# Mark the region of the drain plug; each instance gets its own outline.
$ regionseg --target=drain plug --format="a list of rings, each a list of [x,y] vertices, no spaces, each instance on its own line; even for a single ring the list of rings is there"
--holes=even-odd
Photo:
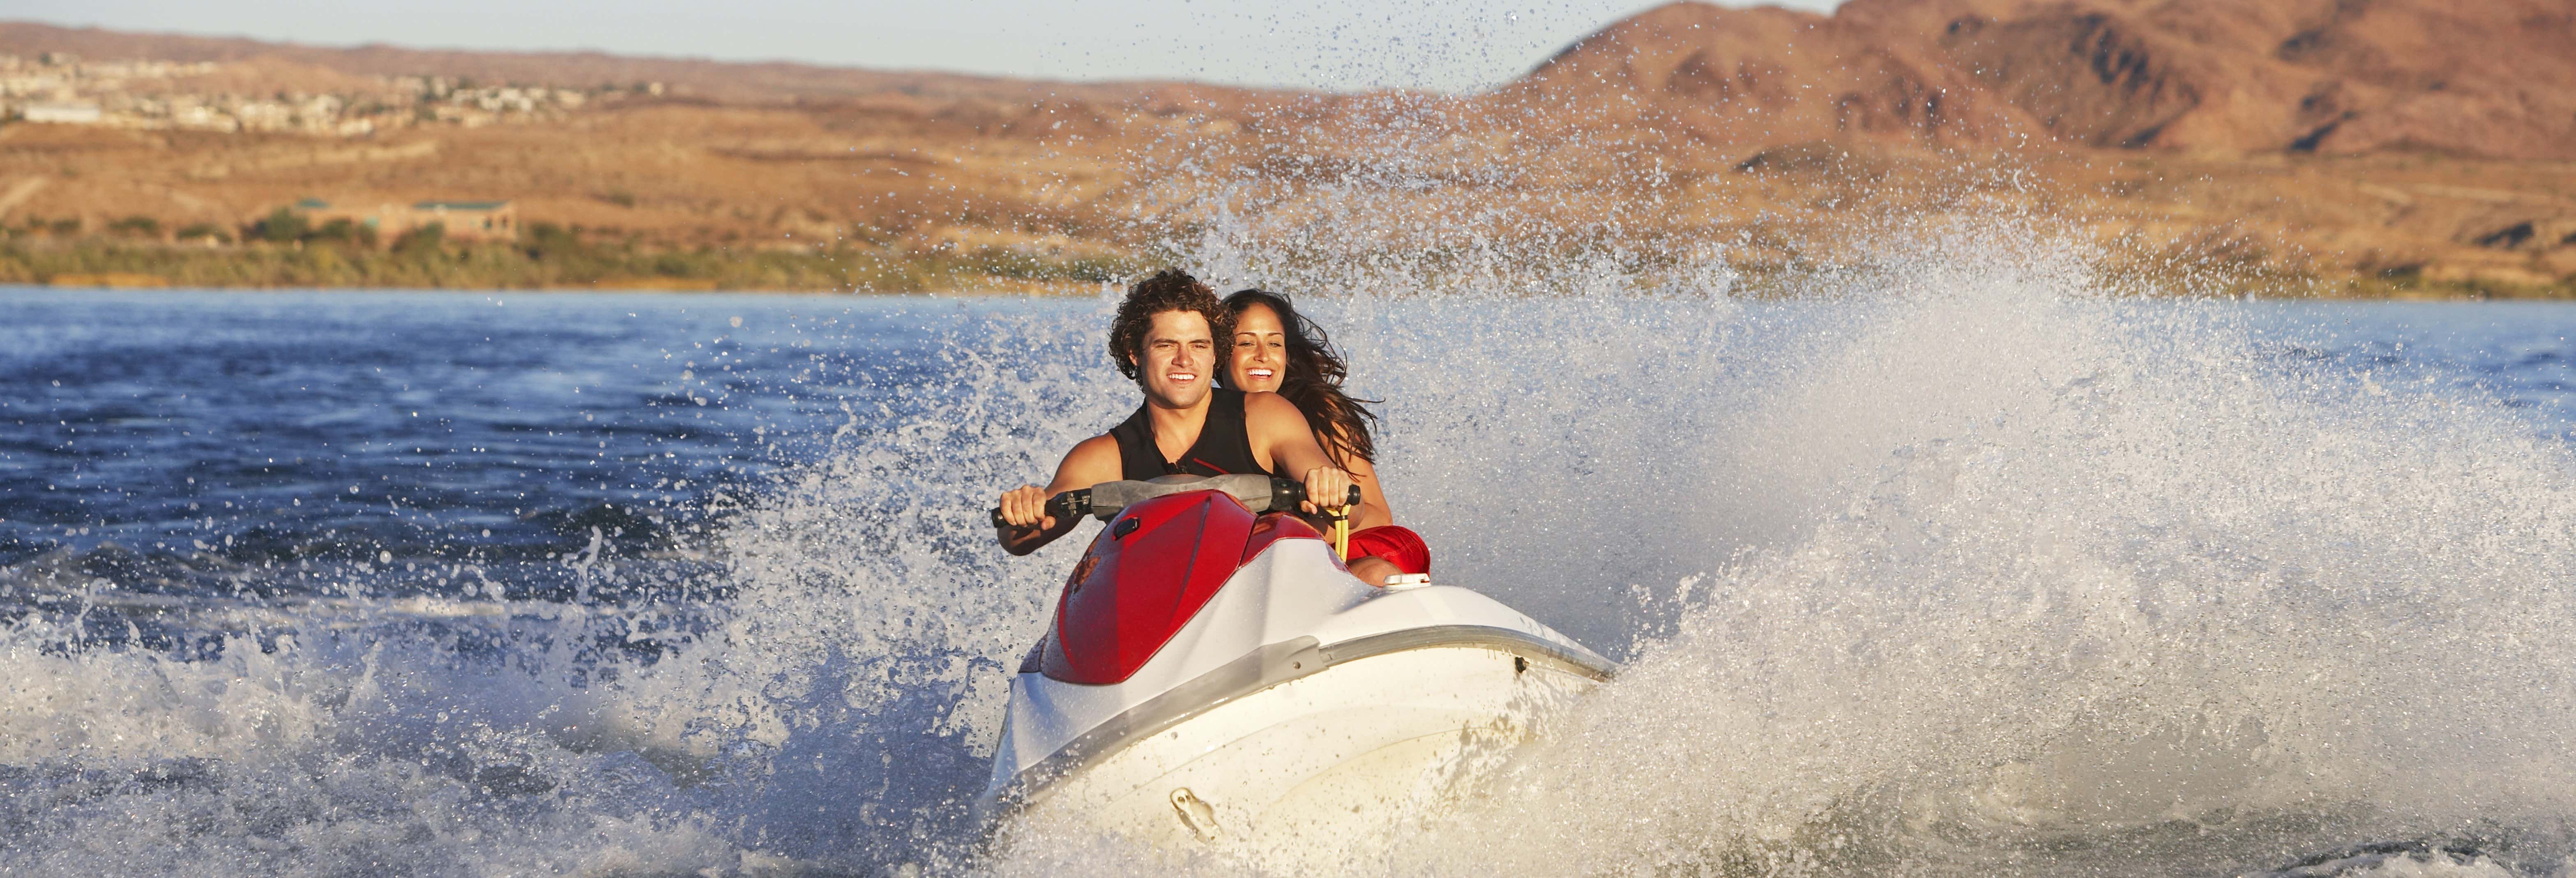
[[[1212,842],[1218,837],[1218,829],[1213,806],[1196,796],[1189,788],[1175,788],[1170,794],[1169,800],[1183,825],[1187,828],[1202,842]]]

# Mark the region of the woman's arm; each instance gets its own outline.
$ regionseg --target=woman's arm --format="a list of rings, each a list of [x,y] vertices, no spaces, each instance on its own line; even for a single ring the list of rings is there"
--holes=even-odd
[[[1341,462],[1343,468],[1351,474],[1353,481],[1363,489],[1362,504],[1352,515],[1352,526],[1355,531],[1394,523],[1391,510],[1384,497],[1373,463],[1356,455],[1348,455]],[[1330,449],[1336,447],[1339,430],[1334,437],[1316,434],[1316,442],[1330,454]]]
[[[1255,461],[1273,473],[1305,483],[1310,507],[1317,509],[1339,505],[1354,485],[1350,474],[1323,452],[1296,406],[1273,392],[1257,392],[1245,394],[1245,428]]]

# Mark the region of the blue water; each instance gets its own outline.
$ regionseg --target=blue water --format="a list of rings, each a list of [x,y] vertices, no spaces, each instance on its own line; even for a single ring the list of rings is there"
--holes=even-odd
[[[981,500],[1017,480],[1041,482],[1060,439],[1104,426],[1131,402],[1098,351],[1099,300],[416,293],[112,293],[0,289],[0,658],[18,683],[0,723],[18,742],[0,746],[0,871],[388,873],[872,871],[899,863],[972,861],[961,805],[975,790],[999,669],[985,656],[1026,640],[1062,552],[1005,568],[979,528]],[[1673,456],[1718,429],[1757,437],[1799,376],[1851,338],[1831,306],[1626,303],[1631,325],[1557,334],[1541,306],[1503,302],[1450,307],[1413,301],[1318,313],[1347,325],[1360,390],[1385,398],[1393,495],[1461,576],[1497,579],[1541,561],[1477,543],[1490,525],[1459,480],[1503,477],[1559,426],[1590,478]],[[2576,306],[2551,303],[2101,305],[2129,314],[2184,310],[2229,327],[2230,375],[2333,410],[2380,388],[2477,412],[2560,460],[2576,437]],[[1586,527],[1530,516],[1521,525],[1565,542],[1551,575],[1613,577],[1506,593],[1523,608],[1622,657],[1653,656],[1673,623],[1613,595],[1724,565],[1743,547],[1798,539],[1791,522],[1713,509],[1707,547],[1645,558]],[[2226,866],[2258,870],[2385,839],[2326,833]],[[1587,434],[1582,412],[1613,400],[1651,414]],[[1587,511],[1669,500],[1643,488],[1568,502]],[[1661,335],[1656,359],[1581,342]],[[1688,388],[1740,386],[1747,397],[1705,403]],[[1716,477],[1715,499],[1771,476]],[[1527,374],[1508,367],[1558,355],[1574,365]],[[1879,456],[1913,461],[1936,451],[1912,441]],[[1686,371],[1703,339],[1711,372]],[[2182,407],[2174,419],[2236,417]]]
[[[868,297],[386,293],[123,293],[6,288],[8,318],[0,340],[0,565],[69,552],[156,571],[119,586],[181,593],[224,586],[189,580],[191,558],[227,569],[318,563],[371,566],[550,561],[585,550],[591,528],[635,552],[682,548],[705,523],[713,499],[760,493],[783,467],[816,460],[844,424],[872,431],[924,415],[925,401],[897,389],[968,365],[952,356],[960,332],[992,316],[1087,310],[1091,303]],[[2443,382],[2459,392],[2530,410],[2535,431],[2576,437],[2576,305],[2519,302],[2258,304],[2246,306],[2263,323],[2293,331],[2273,348],[2285,364]],[[227,580],[277,597],[298,594],[293,580],[235,576]],[[502,584],[558,600],[537,581]],[[417,579],[387,576],[383,588],[419,587]]]
[[[717,498],[755,493],[782,467],[812,459],[841,424],[903,416],[889,390],[936,368],[937,339],[969,318],[967,309],[928,301],[842,298],[287,293],[250,295],[62,292],[10,289],[0,372],[0,566],[68,566],[129,592],[289,601],[323,595],[424,593],[560,601],[690,600],[720,590],[688,556]],[[609,549],[636,559],[626,576],[584,591],[555,561],[588,550],[594,530]],[[46,602],[45,582],[20,576],[0,602],[11,614]],[[464,565],[483,571],[462,588],[457,576],[422,574]],[[123,629],[99,624],[99,636],[113,641]]]
[[[2531,410],[2534,424],[2562,438],[2576,439],[2576,359],[2569,337],[2576,332],[2576,304],[2540,302],[2431,303],[2427,302],[2277,304],[2250,306],[2264,323],[2285,334],[2295,332],[2309,337],[2281,342],[2292,355],[2315,357],[2332,370],[2345,372],[2378,370],[2397,377],[2440,379],[2465,394]]]
[[[138,551],[184,551],[199,543],[222,543],[236,562],[325,556],[345,561],[390,550],[402,562],[463,557],[518,558],[564,551],[566,540],[602,522],[645,542],[660,540],[712,491],[756,483],[780,464],[810,457],[841,402],[875,405],[877,389],[928,368],[928,337],[944,316],[910,316],[901,304],[875,300],[616,298],[550,296],[278,294],[234,295],[12,292],[5,336],[5,479],[0,546],[13,555],[116,543]]]

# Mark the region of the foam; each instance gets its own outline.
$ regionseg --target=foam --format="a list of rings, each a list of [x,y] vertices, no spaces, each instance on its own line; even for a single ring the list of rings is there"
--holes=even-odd
[[[1219,227],[1184,260],[1210,273],[1296,292],[1353,355],[1355,390],[1384,402],[1383,469],[1397,515],[1430,537],[1443,580],[1478,587],[1631,664],[1460,818],[1354,867],[1369,873],[2092,874],[2259,871],[2376,839],[2467,839],[2477,859],[2375,860],[2367,869],[2542,874],[2564,860],[2576,773],[2565,738],[2576,696],[2564,571],[2576,568],[2576,464],[2553,430],[2441,376],[2318,359],[2314,321],[2233,302],[2123,300],[2088,273],[2083,252],[2001,221],[1969,237],[1891,236],[1869,266],[1809,277],[1799,301],[1744,300],[1712,253],[1642,269],[1615,260],[1513,272],[1503,260],[1301,268],[1268,258],[1248,230]],[[825,871],[1129,872],[1156,858],[1101,838],[1059,838],[990,858],[964,805],[980,788],[1010,669],[1038,632],[1083,534],[1022,560],[994,550],[982,512],[1001,489],[1046,477],[1060,451],[1121,417],[1135,397],[1098,348],[1109,301],[991,303],[942,347],[943,366],[881,411],[852,411],[830,454],[728,504],[706,551],[729,598],[691,607],[692,624],[641,636],[631,609],[552,613],[445,597],[346,600],[267,615],[201,656],[93,643],[27,616],[0,635],[0,870],[260,874],[404,869],[456,874]]]
[[[1578,535],[1695,571],[1648,601],[1671,618],[1671,633],[1640,642],[1628,673],[1583,704],[1572,731],[1529,756],[1509,790],[1397,870],[1452,874],[1551,871],[1575,850],[1590,869],[1654,871],[2156,874],[2229,868],[2368,837],[2420,837],[2483,824],[2524,855],[2555,862],[2575,766],[2560,757],[2575,704],[2562,570],[2575,560],[2576,472],[2566,448],[2488,401],[2285,361],[2232,304],[2112,300],[2056,248],[2000,249],[1951,240],[1891,260],[1906,269],[1850,313],[1861,326],[1690,443],[1707,454],[1691,478],[1707,502],[1666,507],[1630,485],[1624,519],[1696,518],[1718,539],[1684,540],[1653,524],[1641,541],[1605,527]],[[1547,563],[1523,556],[1497,566],[1520,571]]]

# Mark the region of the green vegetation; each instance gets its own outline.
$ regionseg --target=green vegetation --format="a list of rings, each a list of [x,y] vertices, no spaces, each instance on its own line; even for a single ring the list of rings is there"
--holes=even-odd
[[[141,277],[177,287],[234,288],[304,287],[505,289],[600,288],[901,292],[1013,289],[1114,279],[1137,268],[1127,260],[1035,257],[1003,250],[922,252],[861,245],[824,249],[657,248],[633,242],[599,242],[556,224],[534,223],[519,243],[462,243],[446,240],[443,228],[434,225],[409,232],[379,250],[374,230],[337,220],[315,228],[293,211],[278,211],[246,228],[241,246],[205,246],[231,240],[225,230],[201,223],[178,230],[178,245],[116,237],[62,238],[17,234],[0,239],[0,284],[37,284],[101,276]]]
[[[160,230],[159,220],[149,216],[136,215],[114,221],[109,226],[110,232],[135,237],[157,237]]]
[[[612,289],[887,292],[1068,290],[1133,275],[1147,264],[1133,257],[1036,255],[1003,248],[913,250],[890,238],[853,240],[828,248],[671,247],[617,239],[545,222],[531,223],[515,244],[451,241],[442,225],[428,225],[383,242],[372,228],[340,218],[316,225],[295,211],[282,209],[237,230],[202,222],[181,226],[165,241],[159,223],[141,216],[114,220],[85,236],[77,219],[26,218],[0,230],[0,283],[218,288]],[[2202,258],[2184,261],[2112,262],[2097,266],[2108,289],[2124,294],[2366,299],[2576,299],[2576,280],[2529,284],[2471,279],[2431,279],[2415,264],[2346,277],[2270,270],[2259,264]],[[1735,265],[1734,294],[1754,298],[1794,298],[1807,293],[1806,279],[1832,265],[1794,256],[1784,261]],[[1612,260],[1639,278],[1656,278],[1687,267],[1656,255],[1680,250],[1629,251],[1576,246],[1568,261]],[[1432,277],[1463,264],[1464,255],[1427,251],[1412,254]]]
[[[357,224],[346,218],[335,218],[309,233],[305,240],[345,245],[355,245],[372,248],[377,242],[377,231],[371,226]]]
[[[424,258],[441,250],[444,244],[445,228],[443,223],[432,223],[399,236],[393,244],[393,251],[396,255],[418,259]]]
[[[2478,278],[2427,279],[2419,266],[2406,266],[2363,275],[2341,276],[2271,270],[2259,265],[2185,264],[2189,270],[2176,270],[2170,265],[2103,265],[2100,277],[2107,288],[2129,296],[2215,296],[2270,299],[2411,300],[2466,300],[2521,299],[2576,300],[2576,279],[2565,279],[2552,283],[2516,283]]]
[[[283,243],[301,242],[310,232],[309,222],[304,214],[282,206],[263,219],[253,223],[246,231],[246,239]]]
[[[175,235],[176,239],[183,242],[203,240],[210,240],[218,243],[229,244],[235,239],[230,232],[214,224],[200,222],[183,227]]]
[[[2564,280],[2551,284],[2523,284],[2481,279],[2425,280],[2420,275],[2400,278],[2367,277],[2335,283],[2319,282],[2312,294],[2324,298],[2373,299],[2540,299],[2561,300],[2576,299],[2576,280]]]

